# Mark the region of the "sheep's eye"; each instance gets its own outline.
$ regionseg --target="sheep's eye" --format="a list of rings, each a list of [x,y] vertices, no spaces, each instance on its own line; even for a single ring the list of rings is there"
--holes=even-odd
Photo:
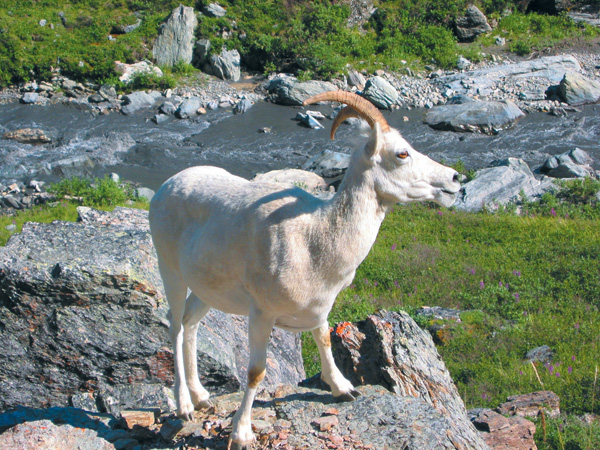
[[[404,159],[408,157],[409,155],[408,151],[401,151],[396,153],[396,157],[399,159]]]

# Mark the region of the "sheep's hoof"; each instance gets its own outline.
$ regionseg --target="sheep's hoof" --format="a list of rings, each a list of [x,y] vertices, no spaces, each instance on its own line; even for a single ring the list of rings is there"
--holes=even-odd
[[[213,407],[214,406],[213,402],[209,399],[198,402],[195,406],[196,411],[197,410],[208,409]]]
[[[185,421],[193,422],[195,419],[194,413],[192,412],[188,412],[190,413],[185,413],[177,416],[182,420]]]
[[[349,393],[344,393],[336,397],[336,400],[340,402],[348,402],[355,401],[357,397],[361,395],[361,393],[355,389],[352,389]]]

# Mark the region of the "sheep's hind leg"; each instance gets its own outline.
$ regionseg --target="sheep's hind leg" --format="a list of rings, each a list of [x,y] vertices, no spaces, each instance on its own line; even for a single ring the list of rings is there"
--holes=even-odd
[[[321,379],[330,386],[333,396],[342,401],[354,401],[360,394],[348,380],[344,377],[335,364],[332,353],[330,335],[328,323],[326,322],[311,331],[317,345],[320,356],[321,364]]]
[[[186,302],[187,287],[179,275],[179,274],[169,269],[159,258],[159,267],[169,307],[168,317],[170,322],[169,334],[173,349],[173,353],[175,374],[175,384],[174,388],[177,407],[176,415],[185,420],[193,420],[194,407],[185,378],[185,370],[183,346],[184,336],[184,330],[182,324]]]
[[[250,450],[254,437],[251,425],[251,414],[252,406],[257,390],[265,375],[266,371],[266,365],[267,347],[269,339],[274,323],[273,321],[264,317],[259,311],[252,311],[249,317],[249,335],[250,357],[248,369],[248,384],[241,404],[233,419],[232,433],[231,433],[228,445],[228,450]]]
[[[210,407],[212,404],[209,398],[210,394],[201,384],[198,376],[197,363],[197,331],[201,320],[211,308],[201,301],[194,293],[190,293],[187,299],[183,319],[183,355],[185,370],[186,383],[190,393],[192,402],[196,410]]]

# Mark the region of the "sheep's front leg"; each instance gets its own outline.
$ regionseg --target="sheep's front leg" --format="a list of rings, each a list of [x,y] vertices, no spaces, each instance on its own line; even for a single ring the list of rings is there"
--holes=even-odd
[[[353,401],[360,394],[348,380],[344,377],[335,364],[332,353],[329,326],[327,321],[311,331],[317,345],[320,356],[321,364],[321,379],[330,386],[333,396],[342,401]]]
[[[186,382],[191,398],[191,400],[196,410],[211,407],[212,403],[209,398],[210,394],[202,385],[199,380],[197,366],[197,333],[200,322],[210,309],[210,307],[200,300],[194,293],[190,293],[187,299],[183,319],[183,352]]]
[[[248,384],[240,407],[233,418],[232,431],[229,442],[228,450],[250,450],[254,437],[251,426],[251,415],[252,405],[258,388],[265,376],[266,370],[266,365],[267,347],[270,335],[274,324],[272,320],[266,318],[260,312],[252,311],[249,317],[249,336],[250,358],[248,369]]]

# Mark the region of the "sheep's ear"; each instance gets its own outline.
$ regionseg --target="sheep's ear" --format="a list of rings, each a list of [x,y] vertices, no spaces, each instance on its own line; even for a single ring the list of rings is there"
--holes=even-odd
[[[384,145],[384,141],[383,132],[380,123],[375,123],[372,130],[371,136],[366,146],[365,150],[367,154],[367,157],[372,158],[376,157],[381,154]]]

